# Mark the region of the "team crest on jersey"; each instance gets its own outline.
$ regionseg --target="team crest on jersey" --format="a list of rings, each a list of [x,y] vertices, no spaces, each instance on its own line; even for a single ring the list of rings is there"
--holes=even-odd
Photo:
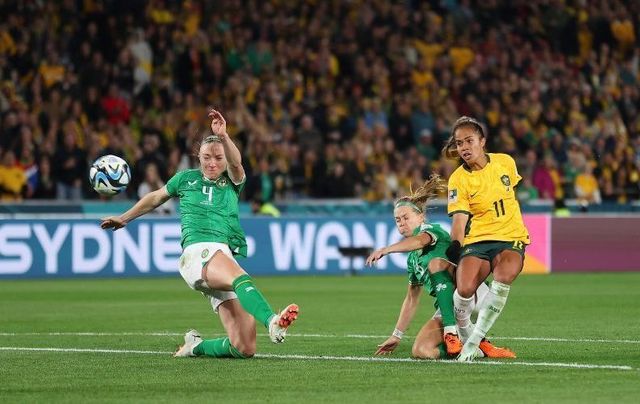
[[[510,187],[510,179],[508,175],[502,175],[501,177],[501,181],[506,188],[507,191],[509,191]]]
[[[448,191],[448,201],[451,203],[457,202],[457,189],[453,189]]]
[[[208,249],[204,249],[201,254],[201,256],[203,259],[207,257],[209,255],[209,251]]]
[[[219,187],[225,187],[227,185],[227,181],[226,178],[222,177],[216,181],[216,185]]]

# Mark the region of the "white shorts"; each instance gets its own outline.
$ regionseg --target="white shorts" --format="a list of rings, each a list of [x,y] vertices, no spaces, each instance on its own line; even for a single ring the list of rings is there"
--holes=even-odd
[[[235,260],[228,246],[222,243],[208,242],[190,244],[183,251],[179,261],[179,271],[181,275],[190,288],[201,292],[210,302],[214,312],[218,313],[218,308],[223,302],[238,298],[234,291],[227,291],[210,289],[202,278],[202,268],[213,256],[217,251],[221,251],[226,255],[235,261]]]

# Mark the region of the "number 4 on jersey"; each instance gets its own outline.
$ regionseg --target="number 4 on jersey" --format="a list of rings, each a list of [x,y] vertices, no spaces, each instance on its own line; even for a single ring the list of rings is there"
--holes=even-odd
[[[208,195],[208,200],[210,204],[212,202],[213,194],[213,186],[209,186],[203,185],[202,189],[202,193],[206,195]]]

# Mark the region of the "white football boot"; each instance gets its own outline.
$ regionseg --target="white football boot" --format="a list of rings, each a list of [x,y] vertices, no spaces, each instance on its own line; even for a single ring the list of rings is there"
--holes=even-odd
[[[178,348],[178,350],[174,353],[173,357],[194,357],[193,350],[196,346],[200,344],[203,340],[200,334],[197,330],[192,329],[185,334],[184,339],[184,344]]]
[[[269,324],[269,335],[272,342],[277,344],[284,342],[288,327],[291,326],[298,316],[299,308],[296,304],[290,304],[277,315],[273,316]]]

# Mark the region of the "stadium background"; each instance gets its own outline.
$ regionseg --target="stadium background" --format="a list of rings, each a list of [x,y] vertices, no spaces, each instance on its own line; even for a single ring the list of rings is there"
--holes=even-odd
[[[378,246],[398,238],[391,218],[392,200],[434,172],[447,177],[457,165],[438,156],[451,124],[461,114],[474,116],[487,126],[489,151],[512,154],[524,179],[518,195],[535,243],[527,250],[526,271],[549,275],[519,277],[506,311],[490,336],[516,350],[520,358],[515,364],[483,362],[495,366],[455,367],[456,375],[473,389],[474,396],[455,395],[458,402],[485,396],[489,401],[634,401],[638,395],[637,370],[638,301],[640,178],[639,2],[587,0],[501,1],[172,1],[110,0],[0,1],[0,360],[0,393],[10,401],[185,401],[192,399],[232,401],[399,401],[450,400],[452,391],[462,391],[441,363],[406,363],[418,319],[394,359],[368,365],[373,349],[390,331],[406,287],[402,257],[389,258],[378,269],[362,270],[362,258],[343,256],[338,247]],[[229,132],[240,147],[249,178],[240,211],[255,254],[243,261],[274,305],[298,301],[304,314],[284,349],[267,345],[259,334],[259,356],[253,361],[170,361],[168,355],[188,325],[214,334],[222,331],[206,305],[184,286],[175,266],[179,252],[176,207],[172,204],[116,233],[99,231],[97,218],[125,210],[143,194],[161,186],[174,172],[194,165],[193,146],[208,129],[207,106],[219,108],[229,120]],[[89,188],[86,171],[93,160],[106,153],[123,156],[135,170],[128,193],[104,200]],[[448,226],[444,200],[435,201],[432,219]],[[220,374],[233,382],[210,386],[211,376]],[[274,393],[273,379],[292,381]],[[431,316],[429,304],[422,304],[420,318]],[[240,391],[235,380],[242,380],[250,392]]]
[[[0,118],[0,212],[7,220],[32,215],[41,218],[94,218],[123,211],[142,195],[163,185],[176,171],[195,166],[194,145],[208,131],[207,107],[212,104],[227,115],[230,133],[241,148],[248,179],[241,209],[244,217],[263,214],[284,215],[273,226],[307,225],[296,217],[313,215],[341,222],[362,219],[365,227],[389,226],[390,202],[435,172],[447,178],[457,164],[440,157],[439,151],[449,134],[449,125],[460,115],[472,115],[487,125],[489,150],[515,156],[523,181],[518,193],[524,212],[547,215],[531,217],[534,245],[528,251],[527,272],[545,272],[570,266],[605,270],[588,259],[569,259],[560,254],[575,236],[551,231],[560,218],[574,212],[635,214],[640,208],[640,93],[639,88],[638,3],[617,1],[471,2],[341,2],[70,1],[56,2],[3,1],[0,29]],[[3,275],[50,273],[41,263],[46,247],[29,228],[11,236],[24,241],[10,241],[6,225],[2,236]],[[103,200],[88,186],[87,171],[92,161],[105,153],[123,156],[133,168],[133,180],[125,195]],[[321,249],[313,234],[304,243],[331,261],[327,266],[350,272],[362,266],[338,255],[336,246],[379,246],[386,242],[371,229],[361,241],[350,227],[324,235],[331,250]],[[94,256],[97,242],[89,232],[63,244],[56,264],[73,269],[72,254]],[[604,218],[585,230],[602,232],[601,237],[625,248],[640,239],[633,227],[618,227]],[[152,255],[139,249],[124,256],[135,273],[147,273],[136,264]],[[247,263],[256,273],[282,272],[283,265],[270,258],[266,268]],[[447,224],[442,200],[435,202],[434,219]],[[581,239],[576,257],[585,256],[595,240]],[[602,248],[603,262],[615,261],[619,250]],[[174,217],[177,208],[169,202],[157,213]],[[106,265],[83,272],[118,274]],[[638,269],[634,259],[612,269]],[[267,236],[252,219],[247,230]]]

